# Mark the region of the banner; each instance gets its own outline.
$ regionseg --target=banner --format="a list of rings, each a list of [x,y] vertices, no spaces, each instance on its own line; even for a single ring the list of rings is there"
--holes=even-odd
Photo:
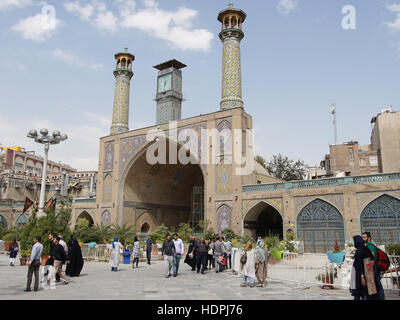
[[[30,200],[27,196],[25,202],[23,212],[24,213],[34,204],[32,200]]]
[[[52,203],[53,198],[50,198],[46,203],[44,208],[44,212],[45,212],[47,213]]]

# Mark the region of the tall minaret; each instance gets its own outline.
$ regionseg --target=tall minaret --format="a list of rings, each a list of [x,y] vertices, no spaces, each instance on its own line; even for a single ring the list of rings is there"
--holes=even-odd
[[[223,43],[222,66],[222,95],[220,104],[221,110],[239,107],[243,108],[241,77],[241,74],[240,41],[244,38],[244,34],[242,31],[242,23],[245,21],[246,15],[242,10],[234,8],[233,3],[229,3],[228,8],[220,12],[218,18],[222,25],[222,31],[218,34]]]
[[[118,134],[129,130],[128,124],[129,118],[129,103],[130,85],[130,81],[133,75],[132,68],[132,64],[135,58],[132,54],[128,53],[128,48],[125,48],[123,53],[119,53],[115,54],[116,68],[113,73],[116,79],[115,94],[114,98],[113,113],[112,123],[110,131],[110,135]]]

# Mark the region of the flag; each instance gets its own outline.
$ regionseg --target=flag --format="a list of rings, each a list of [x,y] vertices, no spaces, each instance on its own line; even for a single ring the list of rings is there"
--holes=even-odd
[[[53,211],[54,213],[56,209],[56,199],[53,199],[53,200],[51,204]]]
[[[24,214],[33,204],[32,200],[30,200],[27,196],[25,202],[23,212]]]
[[[54,199],[50,198],[46,203],[44,210],[44,212],[45,212],[47,213],[52,203],[52,200]]]

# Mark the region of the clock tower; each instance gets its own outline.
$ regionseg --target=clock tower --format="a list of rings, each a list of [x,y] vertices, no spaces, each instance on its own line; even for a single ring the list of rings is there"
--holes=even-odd
[[[157,103],[157,107],[156,124],[163,124],[172,121],[176,121],[181,119],[181,105],[183,100],[182,89],[182,73],[180,69],[186,67],[186,65],[174,59],[155,66],[153,67],[159,70],[157,80],[157,92],[155,100]]]

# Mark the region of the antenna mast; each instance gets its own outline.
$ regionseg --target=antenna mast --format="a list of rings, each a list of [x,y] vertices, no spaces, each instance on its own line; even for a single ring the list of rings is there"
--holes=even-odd
[[[330,111],[333,116],[334,133],[334,145],[337,145],[337,130],[336,113],[336,103],[333,103]]]

